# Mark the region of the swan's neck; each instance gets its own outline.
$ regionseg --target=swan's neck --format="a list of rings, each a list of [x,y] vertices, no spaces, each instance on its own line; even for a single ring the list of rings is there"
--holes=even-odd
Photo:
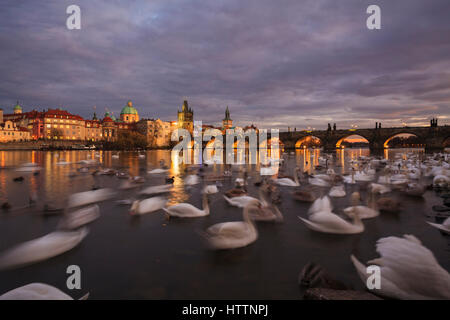
[[[245,223],[247,223],[252,230],[256,230],[256,227],[254,222],[250,217],[249,210],[249,206],[247,206],[244,208],[243,215],[243,219]]]
[[[296,185],[299,185],[298,175],[298,171],[296,170],[294,170],[294,181]]]
[[[205,193],[203,194],[202,203],[202,208],[204,212],[208,215],[209,215],[210,211],[208,200],[207,194]]]

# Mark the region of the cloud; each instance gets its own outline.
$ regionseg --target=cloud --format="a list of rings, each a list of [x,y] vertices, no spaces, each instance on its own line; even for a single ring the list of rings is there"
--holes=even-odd
[[[430,117],[439,116],[442,123],[449,123],[450,115],[450,38],[442,35],[449,34],[448,15],[450,4],[449,0],[436,0],[425,2],[420,0],[376,1],[382,9],[382,30],[370,31],[365,27],[366,9],[372,1],[293,0],[205,1],[196,0],[76,1],[82,11],[82,30],[70,31],[65,28],[65,8],[74,1],[54,1],[42,2],[5,0],[0,13],[0,105],[7,112],[16,100],[20,100],[25,109],[62,107],[89,118],[95,105],[99,114],[107,107],[117,115],[128,99],[132,99],[142,117],[174,120],[183,100],[187,98],[195,113],[195,118],[205,123],[220,124],[227,104],[237,125],[253,123],[261,127],[307,127],[326,128],[328,121],[344,128],[356,122],[359,127],[373,127],[375,121],[383,121],[383,126],[396,125],[413,118],[414,123],[427,125]]]

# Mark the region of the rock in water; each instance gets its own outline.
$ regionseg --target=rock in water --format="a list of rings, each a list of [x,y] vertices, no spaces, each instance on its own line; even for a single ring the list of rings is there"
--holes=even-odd
[[[370,293],[362,291],[348,290],[339,290],[324,288],[312,288],[307,290],[304,296],[304,300],[382,300],[382,299]]]

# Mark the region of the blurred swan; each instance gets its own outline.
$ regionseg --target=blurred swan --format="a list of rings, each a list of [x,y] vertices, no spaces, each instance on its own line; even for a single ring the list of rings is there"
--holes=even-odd
[[[0,300],[72,300],[74,299],[57,288],[47,284],[41,283],[31,283],[12,290],[0,295]],[[85,295],[79,300],[85,300],[89,297],[89,293]]]
[[[371,183],[370,185],[370,189],[372,193],[376,193],[381,194],[387,193],[392,191],[388,186],[376,183]]]
[[[84,228],[74,231],[56,231],[39,238],[22,243],[6,251],[0,255],[0,270],[26,265],[48,259],[68,251],[76,246],[84,239],[88,232],[86,228]]]
[[[162,197],[154,197],[146,199],[134,201],[130,210],[130,214],[133,215],[140,215],[156,211],[162,209],[163,209],[167,202],[167,199]]]
[[[364,232],[364,226],[362,223],[357,211],[354,212],[353,217],[353,224],[343,219],[332,212],[331,204],[329,199],[326,195],[325,197],[317,199],[312,205],[309,211],[309,219],[304,219],[300,217],[298,218],[303,221],[308,228],[319,232],[337,234],[354,234]]]
[[[195,175],[188,175],[184,180],[184,184],[187,185],[195,185],[199,183],[200,181],[200,180],[199,176],[194,174]]]
[[[298,180],[298,173],[297,173],[299,169],[297,167],[294,171],[293,181],[291,178],[278,178],[274,180],[276,184],[283,186],[289,186],[291,187],[300,186],[300,184]]]
[[[94,205],[92,206],[88,206],[72,212],[67,213],[58,227],[65,229],[75,229],[87,224],[99,218],[100,214],[100,209],[98,205]]]
[[[321,178],[314,176],[313,178],[309,178],[308,180],[309,184],[316,186],[323,187],[329,187],[330,185],[330,183],[322,178]]]
[[[207,194],[203,194],[202,199],[202,209],[197,208],[191,204],[187,203],[179,203],[163,209],[170,216],[174,216],[184,218],[190,218],[206,216],[210,214],[210,210],[208,202]]]
[[[232,197],[234,198],[228,198],[228,197],[224,195],[224,198],[230,205],[235,206],[240,208],[244,208],[248,204],[254,201],[262,202],[258,199],[247,195]]]
[[[335,186],[331,188],[328,195],[331,197],[345,197],[346,195],[346,191],[345,193],[344,186],[342,185],[338,185],[340,186]]]
[[[228,197],[229,198],[238,197],[243,196],[248,194],[246,189],[244,188],[234,188],[225,192],[224,195]]]
[[[119,155],[112,155],[111,158],[114,159],[119,159]]]
[[[419,183],[413,182],[414,183],[409,183],[406,188],[405,193],[410,196],[421,197],[426,191],[426,187],[423,185]]]
[[[115,193],[112,189],[106,188],[102,188],[104,189],[99,189],[95,190],[82,192],[73,194],[69,197],[68,202],[68,208],[71,208],[90,204],[107,200],[113,197]]]
[[[370,290],[374,293],[385,297],[408,300],[423,299],[450,299],[450,274],[440,266],[433,254],[430,250],[423,246],[419,239],[411,235],[404,235],[403,238],[393,236],[379,239],[376,245],[376,251],[382,256],[367,262],[370,264],[380,265],[381,284],[380,289]],[[357,259],[352,254],[351,259],[363,283],[366,284],[369,275],[365,266]]]
[[[433,179],[433,186],[444,187],[448,187],[446,186],[450,185],[450,178],[444,175],[436,175]]]
[[[374,200],[370,197],[372,197],[369,192],[369,195],[368,206],[366,206],[360,205],[360,196],[359,192],[354,192],[351,196],[352,206],[348,207],[343,210],[346,215],[351,217],[355,214],[355,210],[356,211],[360,219],[368,219],[373,218],[379,216],[379,211],[374,208]]]
[[[219,223],[211,226],[204,232],[201,233],[207,240],[212,249],[232,249],[244,247],[256,241],[258,237],[258,233],[254,223],[250,217],[249,210],[253,208],[257,209],[259,205],[259,201],[257,200],[252,202],[249,202],[243,210],[243,221],[238,221]]]
[[[157,174],[164,173],[168,171],[168,169],[164,169],[158,168],[156,169],[154,169],[147,172],[150,174]]]
[[[249,210],[250,218],[255,221],[272,222],[282,222],[284,218],[282,214],[276,205],[273,205],[275,204],[265,206],[260,203],[259,201],[259,205],[251,206]]]
[[[164,184],[166,185],[151,186],[144,189],[139,192],[139,194],[148,195],[153,195],[170,192],[172,186],[168,184]]]
[[[210,194],[214,194],[219,192],[218,187],[217,189],[217,185],[206,185],[203,189],[203,193]]]
[[[432,226],[447,234],[450,234],[450,217],[449,217],[441,224],[439,224],[428,222],[427,223]]]

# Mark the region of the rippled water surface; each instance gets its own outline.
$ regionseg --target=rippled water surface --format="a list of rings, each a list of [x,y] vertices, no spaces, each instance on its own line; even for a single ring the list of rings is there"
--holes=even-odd
[[[56,286],[77,299],[89,290],[91,299],[228,299],[301,299],[301,294],[297,282],[299,272],[306,263],[313,261],[322,265],[337,278],[359,289],[364,289],[348,257],[353,253],[363,261],[376,257],[375,243],[379,238],[392,235],[414,234],[434,253],[439,262],[446,270],[450,270],[450,240],[426,224],[425,220],[433,220],[431,206],[443,202],[431,189],[421,198],[410,198],[404,195],[393,193],[403,204],[401,212],[394,214],[383,213],[377,218],[364,221],[366,230],[360,235],[331,235],[314,232],[306,228],[297,216],[305,216],[310,204],[296,202],[291,196],[292,188],[281,186],[282,202],[279,207],[284,216],[283,224],[258,223],[259,238],[254,244],[240,249],[216,252],[208,250],[198,232],[215,223],[242,219],[242,210],[226,204],[221,192],[211,196],[211,216],[193,219],[166,219],[163,210],[135,218],[129,215],[129,206],[118,206],[114,200],[137,198],[139,189],[120,192],[116,198],[100,204],[101,217],[89,226],[89,234],[79,246],[64,254],[46,261],[9,271],[0,271],[0,293],[31,282],[43,282]],[[0,212],[0,252],[18,243],[44,235],[56,229],[60,216],[43,217],[40,212],[45,202],[57,206],[64,206],[68,196],[75,192],[91,190],[93,186],[117,188],[123,181],[113,176],[95,176],[89,173],[77,173],[80,160],[97,159],[103,168],[113,168],[146,177],[144,186],[164,184],[166,176],[175,176],[173,190],[168,196],[170,203],[188,202],[200,208],[202,184],[189,187],[182,185],[186,167],[171,163],[170,151],[146,151],[144,159],[135,152],[120,152],[118,160],[113,156],[118,152],[72,151],[39,152],[35,151],[0,151],[0,202],[8,202],[13,206],[9,213]],[[288,172],[298,166],[313,173],[321,150],[299,150],[285,155]],[[370,154],[369,149],[347,149],[334,153],[334,165],[336,172],[349,173],[349,160]],[[82,273],[82,290],[66,290],[66,268],[71,264],[79,265]],[[332,200],[336,213],[350,205],[349,194],[359,189],[359,185],[346,185],[347,197]],[[43,168],[39,175],[17,172],[13,168],[33,161]],[[257,188],[252,183],[258,176],[257,165],[245,165],[249,171],[249,194],[257,197]],[[167,174],[147,175],[148,170],[158,167],[160,158],[171,164]],[[399,153],[405,157],[408,152],[424,154],[420,149],[399,149],[386,151],[384,157],[392,159]],[[216,165],[203,168],[205,174],[220,174],[224,167]],[[232,180],[223,182],[222,192],[230,189],[239,173],[236,165]],[[29,195],[37,193],[38,201],[35,207],[29,209]],[[17,175],[26,178],[21,182],[12,182]],[[62,161],[71,163],[66,165],[56,164]]]

